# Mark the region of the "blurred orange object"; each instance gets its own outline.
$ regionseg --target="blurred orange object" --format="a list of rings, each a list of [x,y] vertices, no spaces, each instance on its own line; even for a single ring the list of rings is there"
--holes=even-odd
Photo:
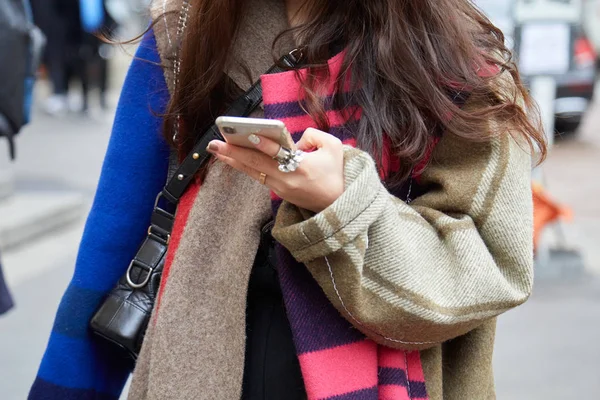
[[[43,64],[39,66],[38,73],[38,79],[44,80],[47,79],[49,74],[48,73],[47,67]]]
[[[536,249],[543,230],[549,224],[559,219],[572,220],[572,213],[571,209],[560,205],[550,199],[543,189],[541,185],[533,183],[532,187],[534,212],[534,250]]]

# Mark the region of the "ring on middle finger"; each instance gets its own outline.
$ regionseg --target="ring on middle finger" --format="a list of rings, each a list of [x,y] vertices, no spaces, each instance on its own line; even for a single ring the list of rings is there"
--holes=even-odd
[[[280,163],[278,169],[282,172],[287,173],[294,172],[299,167],[300,163],[304,158],[304,152],[297,150],[296,152],[292,153],[290,158],[284,163]]]
[[[285,164],[291,159],[293,155],[291,151],[287,149],[282,146],[280,146],[278,153],[272,158],[279,162],[279,164]]]

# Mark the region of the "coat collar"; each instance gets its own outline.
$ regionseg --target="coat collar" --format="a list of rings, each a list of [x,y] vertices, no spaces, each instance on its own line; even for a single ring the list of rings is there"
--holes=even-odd
[[[290,28],[287,16],[284,0],[250,0],[232,51],[232,65],[226,72],[242,90],[246,90],[255,82],[273,65],[275,60],[295,47],[295,43],[291,39],[283,38],[279,40],[273,53],[273,43],[280,33]]]
[[[225,71],[240,88],[245,91],[274,63],[274,54],[277,58],[295,48],[294,40],[282,38],[273,53],[273,44],[278,34],[290,28],[287,16],[284,0],[249,0],[232,51],[232,62],[230,67]],[[155,23],[153,28],[157,41],[158,48],[162,61],[165,66],[165,76],[170,92],[174,89],[176,78],[173,74],[175,67],[173,60],[177,58],[177,50],[181,40],[178,29],[182,21],[186,21],[193,5],[189,0],[153,0],[151,8],[151,15]]]

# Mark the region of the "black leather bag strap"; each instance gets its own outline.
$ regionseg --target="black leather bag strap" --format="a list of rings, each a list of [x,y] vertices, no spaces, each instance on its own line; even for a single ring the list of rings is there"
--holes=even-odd
[[[162,195],[166,200],[173,204],[177,204],[179,200],[196,174],[208,160],[210,156],[206,149],[211,140],[224,140],[217,127],[213,124],[196,144],[190,154],[185,158],[163,190]],[[262,101],[262,88],[259,80],[251,86],[247,92],[236,100],[225,113],[226,116],[248,116],[259,106]],[[271,67],[265,74],[279,73],[285,70],[278,65],[281,63],[287,67],[292,68],[296,66],[298,62],[298,56],[293,52],[282,57],[279,63]]]
[[[196,143],[193,149],[173,173],[169,172],[170,177],[165,187],[157,197],[151,219],[151,224],[148,230],[148,240],[160,243],[166,247],[169,242],[175,216],[176,207],[181,197],[196,174],[210,158],[210,154],[206,149],[210,141],[215,139],[224,140],[214,123]],[[262,103],[262,88],[259,80],[251,86],[249,90],[233,102],[224,115],[230,116],[248,116]],[[278,63],[272,66],[265,74],[282,72],[288,68],[294,68],[300,63],[301,56],[299,51],[294,50],[280,59]],[[131,264],[139,264],[153,269],[156,265],[148,265],[147,260],[142,260],[145,246],[143,245]],[[167,201],[161,203],[161,198]]]

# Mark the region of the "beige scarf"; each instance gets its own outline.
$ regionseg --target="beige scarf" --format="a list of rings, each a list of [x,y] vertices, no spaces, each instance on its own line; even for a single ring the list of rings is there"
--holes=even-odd
[[[199,192],[197,186],[190,189],[186,200],[191,203],[191,210],[186,224],[183,236],[178,246],[172,244],[170,251],[176,250],[158,310],[153,315],[135,371],[129,395],[132,400],[197,399],[236,399],[240,397],[245,352],[245,314],[248,280],[260,239],[260,227],[272,217],[268,189],[248,177],[217,162],[212,166]],[[254,0],[246,15],[233,55],[247,66],[251,74],[251,81],[240,69],[227,72],[243,91],[273,64],[271,49],[274,38],[288,26],[284,3],[279,0]],[[155,6],[155,17],[160,19],[154,30],[164,58],[165,50],[173,52],[177,33],[174,28],[181,24],[181,1],[166,2],[165,9],[161,0]],[[172,74],[166,74],[171,91],[175,81]],[[174,14],[159,16],[165,11],[178,10]],[[178,212],[186,212],[183,203]]]

